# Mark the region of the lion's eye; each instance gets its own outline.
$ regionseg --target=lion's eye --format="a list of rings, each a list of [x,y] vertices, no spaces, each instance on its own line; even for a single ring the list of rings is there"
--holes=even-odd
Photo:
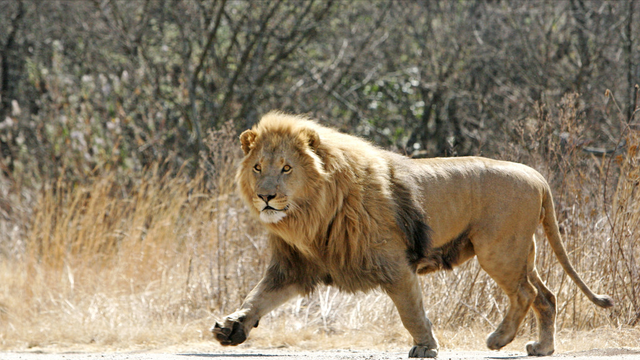
[[[291,166],[287,165],[286,165],[282,168],[282,172],[285,173],[290,173],[292,169]]]
[[[261,173],[261,168],[260,164],[256,164],[253,168],[254,171],[259,173],[260,171]]]

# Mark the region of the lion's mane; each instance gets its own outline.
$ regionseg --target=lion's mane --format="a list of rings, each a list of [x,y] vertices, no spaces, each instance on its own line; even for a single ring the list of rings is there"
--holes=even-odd
[[[251,181],[253,164],[260,151],[286,151],[288,155],[299,158],[305,175],[302,189],[293,196],[294,205],[287,216],[278,222],[265,224],[270,233],[270,245],[274,260],[271,266],[278,266],[277,272],[290,281],[300,283],[309,291],[318,283],[332,284],[346,291],[368,290],[379,285],[395,281],[398,271],[397,264],[386,260],[395,251],[404,251],[413,265],[419,262],[430,247],[428,226],[424,223],[425,215],[413,197],[418,192],[411,189],[413,185],[406,158],[379,149],[362,139],[344,134],[302,117],[273,112],[264,116],[242,143],[247,154],[238,170],[237,181],[242,196],[249,205],[254,194]],[[259,213],[253,206],[249,206],[257,217]],[[390,240],[398,246],[389,246]]]

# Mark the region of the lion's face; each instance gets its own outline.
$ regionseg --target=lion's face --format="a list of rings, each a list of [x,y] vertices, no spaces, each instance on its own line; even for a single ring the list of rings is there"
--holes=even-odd
[[[293,201],[299,187],[302,169],[288,151],[263,148],[258,155],[248,165],[252,164],[251,169],[254,182],[253,190],[253,195],[251,200],[253,205],[260,215],[260,219],[266,223],[276,223],[283,219],[295,204]]]
[[[242,194],[258,213],[261,221],[265,223],[277,223],[300,208],[301,204],[309,197],[310,174],[317,173],[319,159],[310,146],[309,136],[303,137],[299,134],[280,134],[262,133],[258,130],[246,130],[241,136],[242,145],[245,155],[238,173],[238,178]]]

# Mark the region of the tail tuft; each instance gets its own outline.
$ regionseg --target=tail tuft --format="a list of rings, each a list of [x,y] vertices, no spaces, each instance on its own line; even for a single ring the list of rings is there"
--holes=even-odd
[[[591,300],[598,306],[603,308],[607,308],[615,306],[614,305],[614,301],[610,296],[604,295],[595,295],[595,298]]]

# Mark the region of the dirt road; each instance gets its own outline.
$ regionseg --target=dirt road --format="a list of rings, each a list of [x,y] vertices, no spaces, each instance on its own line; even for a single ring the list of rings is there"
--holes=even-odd
[[[310,351],[263,350],[232,349],[224,352],[192,353],[162,353],[140,352],[116,353],[58,353],[26,352],[0,352],[0,360],[202,360],[206,359],[225,360],[237,360],[241,358],[252,359],[287,360],[297,359],[316,360],[394,360],[407,359],[407,353],[375,351],[352,351],[348,350]],[[625,360],[640,359],[640,349],[604,349],[579,352],[573,352],[557,354],[547,359],[596,360],[607,360],[620,359]],[[528,357],[523,353],[496,351],[441,351],[438,360],[476,360],[489,359],[493,360],[508,359],[523,359]]]

